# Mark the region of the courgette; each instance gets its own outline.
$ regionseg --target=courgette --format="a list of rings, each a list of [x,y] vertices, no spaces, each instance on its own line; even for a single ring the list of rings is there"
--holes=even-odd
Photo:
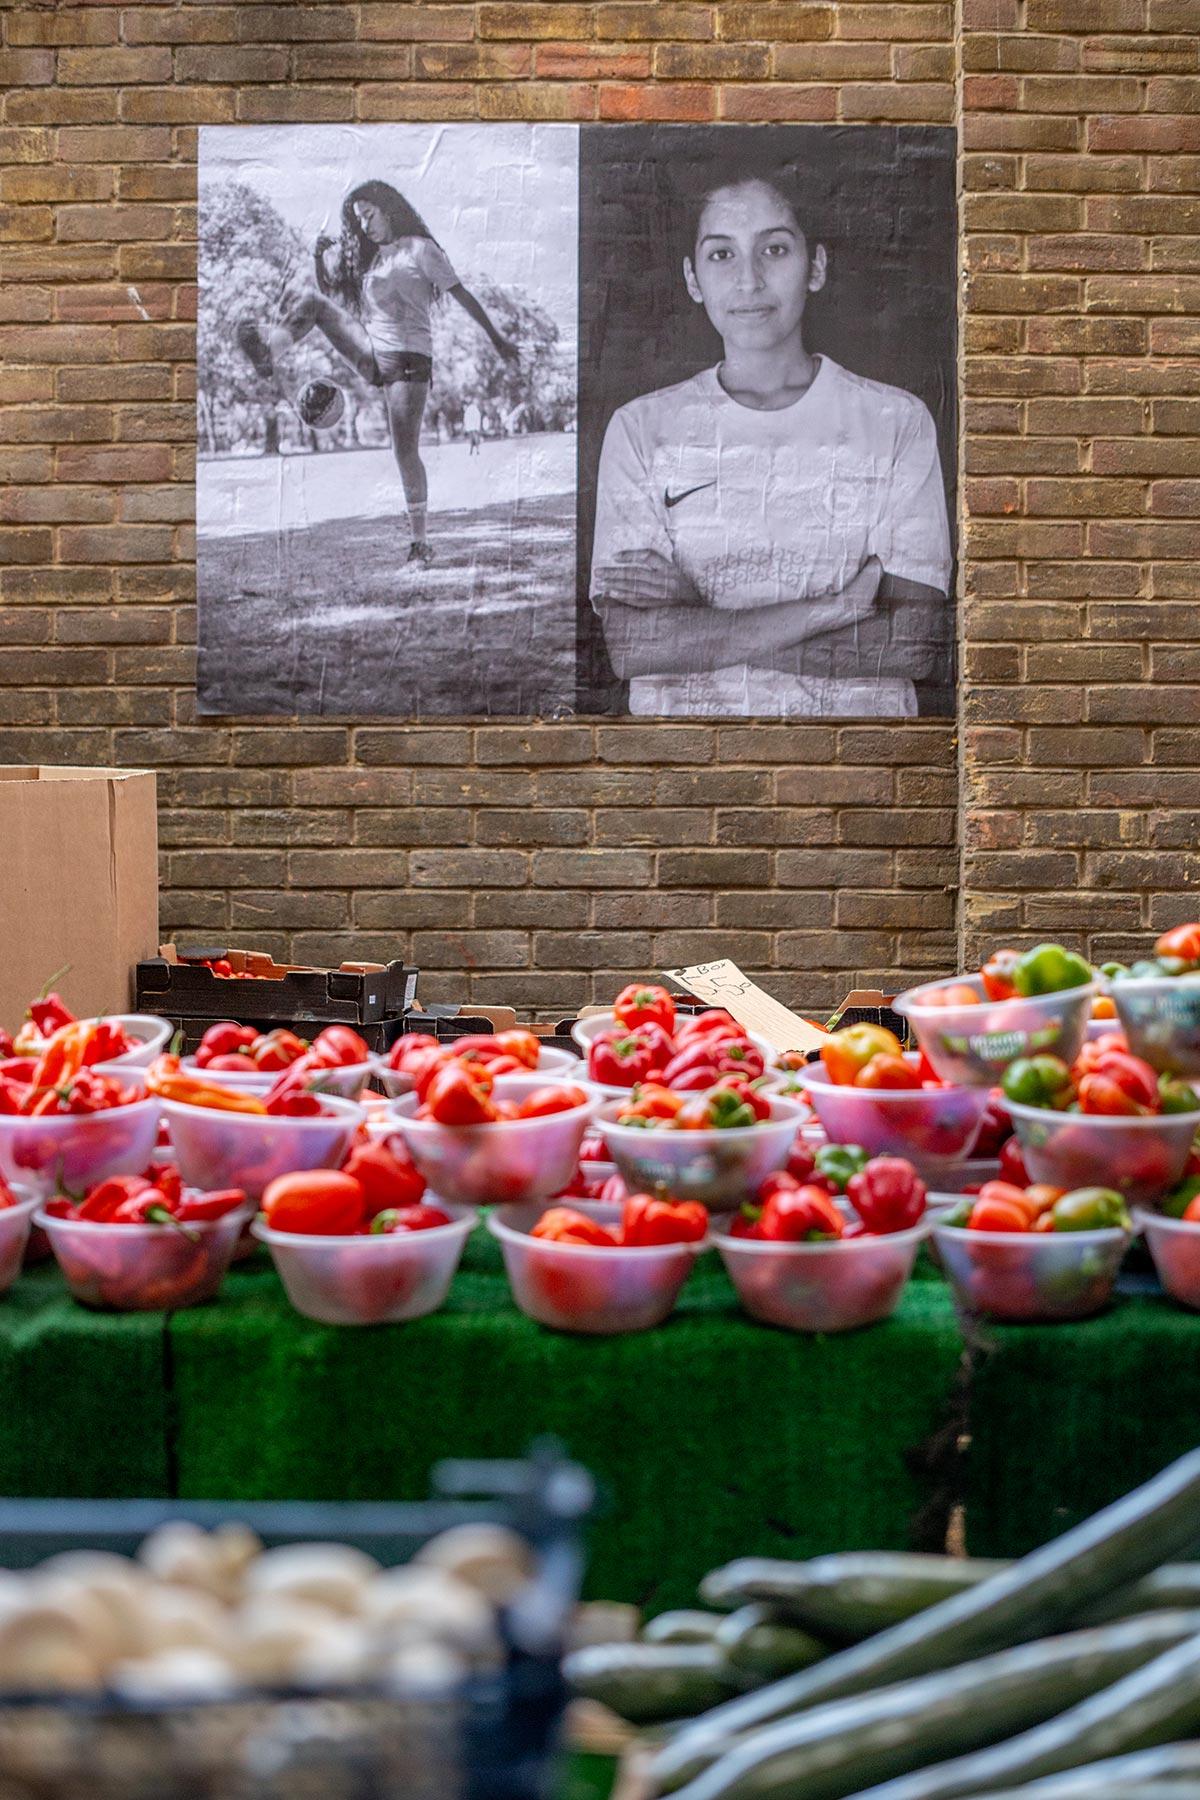
[[[772,1680],[807,1667],[823,1658],[828,1648],[808,1633],[784,1620],[771,1607],[748,1604],[723,1620],[714,1640],[733,1667],[759,1683]]]
[[[1102,1786],[1090,1788],[1086,1800],[1197,1800],[1200,1795],[1200,1780],[1193,1777],[1174,1781],[1152,1782],[1105,1781]],[[1011,1789],[995,1795],[973,1796],[970,1800],[1084,1800],[1084,1791],[1074,1784],[1066,1785],[1048,1777],[1047,1782]]]
[[[1193,1636],[1117,1682],[1031,1730],[985,1749],[863,1791],[862,1800],[957,1800],[1009,1789],[1126,1751],[1174,1742],[1200,1729],[1200,1636]],[[1102,1800],[1103,1786],[1092,1791]]]
[[[1054,1630],[1117,1587],[1129,1584],[1193,1544],[1200,1529],[1200,1451],[1192,1451],[1137,1490],[986,1581],[801,1672],[722,1705],[684,1729],[652,1761],[652,1779],[678,1787],[723,1753],[730,1738],[823,1702],[940,1669]]]
[[[589,1646],[565,1657],[563,1669],[566,1680],[577,1693],[601,1702],[632,1724],[645,1724],[692,1716],[743,1690],[745,1683],[731,1670],[722,1652],[713,1644],[639,1644]]]
[[[781,1616],[834,1644],[856,1643],[894,1625],[1013,1566],[1008,1562],[904,1552],[850,1552],[794,1562],[761,1558],[742,1558],[710,1573],[701,1584],[701,1595],[715,1605],[757,1602],[771,1605]],[[1134,1584],[1107,1594],[1072,1622],[1091,1624],[1153,1611],[1200,1608],[1200,1563],[1183,1563],[1161,1567]]]
[[[1071,1796],[1071,1800],[1088,1800],[1117,1783],[1157,1783],[1190,1779],[1194,1783],[1200,1780],[1200,1741],[1183,1741],[1163,1744],[1154,1748],[1109,1759],[1036,1780],[1019,1790],[1031,1800],[1042,1800],[1052,1789],[1055,1795]]]
[[[742,1558],[710,1573],[701,1584],[701,1597],[715,1606],[757,1601],[769,1604],[805,1628],[842,1645],[863,1640],[987,1579],[1009,1564],[918,1553],[850,1552],[797,1562],[760,1558]]]
[[[838,1800],[872,1785],[945,1758],[982,1747],[1040,1723],[1197,1635],[1200,1612],[1183,1614],[1161,1614],[1043,1640],[996,1653],[958,1667],[807,1711],[748,1735],[679,1792],[679,1800]]]
[[[693,1609],[678,1609],[662,1613],[646,1623],[641,1632],[641,1641],[650,1644],[702,1644],[714,1642],[721,1627],[725,1626],[727,1615]]]

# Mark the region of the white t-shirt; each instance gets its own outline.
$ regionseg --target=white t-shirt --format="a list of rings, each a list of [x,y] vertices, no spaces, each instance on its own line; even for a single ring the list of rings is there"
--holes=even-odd
[[[482,414],[478,403],[474,401],[468,401],[464,409],[463,421],[465,430],[469,433],[477,433],[481,431],[482,425]]]
[[[374,347],[386,351],[405,351],[431,356],[430,308],[437,297],[457,285],[459,279],[443,250],[429,238],[405,237],[382,246],[362,281],[362,321]]]
[[[822,356],[811,387],[793,404],[776,412],[747,408],[726,395],[713,368],[666,389],[637,398],[617,410],[607,428],[600,460],[591,585],[593,598],[621,590],[605,571],[641,557],[673,565],[680,578],[680,599],[730,611],[837,592],[875,555],[887,573],[947,591],[951,566],[949,532],[934,421],[922,401],[902,389],[860,377]],[[638,677],[630,683],[630,711],[642,715],[891,716],[916,713],[915,691],[907,677],[860,680],[801,678],[742,663],[705,673]],[[659,625],[669,642],[669,600]]]

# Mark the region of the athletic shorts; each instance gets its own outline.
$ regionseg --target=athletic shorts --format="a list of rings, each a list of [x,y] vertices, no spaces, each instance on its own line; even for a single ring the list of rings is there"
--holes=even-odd
[[[410,351],[397,351],[374,348],[373,353],[376,372],[375,385],[383,387],[395,383],[430,383],[432,376],[432,360],[429,355]]]

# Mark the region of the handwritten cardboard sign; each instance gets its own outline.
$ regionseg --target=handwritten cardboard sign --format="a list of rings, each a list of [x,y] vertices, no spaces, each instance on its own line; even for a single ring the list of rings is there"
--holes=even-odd
[[[685,968],[664,971],[667,978],[686,989],[708,1005],[724,1008],[744,1027],[766,1038],[778,1052],[789,1050],[808,1051],[818,1049],[827,1035],[765,992],[730,959],[722,959]]]

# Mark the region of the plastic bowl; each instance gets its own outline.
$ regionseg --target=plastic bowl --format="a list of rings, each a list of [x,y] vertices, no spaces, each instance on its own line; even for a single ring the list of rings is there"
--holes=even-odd
[[[149,1161],[156,1142],[161,1106],[156,1098],[147,1098],[94,1114],[45,1117],[0,1116],[0,1172],[7,1180],[21,1183],[43,1199],[59,1191],[82,1192],[111,1175],[142,1173]]]
[[[536,1069],[529,1072],[538,1074],[543,1080],[574,1079],[582,1086],[586,1070],[585,1065],[573,1051],[554,1045],[541,1044]],[[372,1060],[372,1076],[389,1097],[397,1098],[413,1092],[413,1081],[407,1074],[391,1068],[385,1055],[377,1055]]]
[[[41,1196],[29,1194],[26,1190],[13,1190],[16,1205],[0,1208],[0,1295],[8,1290],[20,1272],[35,1213],[41,1204]]]
[[[925,1179],[946,1185],[971,1151],[979,1134],[989,1100],[989,1090],[981,1087],[900,1090],[868,1089],[834,1085],[822,1065],[815,1065],[804,1072],[803,1082],[820,1122],[832,1143],[859,1144],[871,1155],[894,1155],[909,1159]]]
[[[505,1206],[488,1217],[488,1229],[499,1240],[515,1302],[523,1314],[552,1329],[592,1335],[613,1335],[650,1329],[666,1321],[697,1256],[705,1247],[705,1242],[636,1248],[570,1245],[532,1238],[530,1233],[544,1209],[537,1206]],[[613,1204],[570,1202],[572,1207],[603,1224],[616,1223],[622,1210]]]
[[[669,1129],[620,1126],[615,1121],[624,1101],[611,1101],[602,1106],[597,1119],[618,1168],[632,1192],[650,1191],[662,1183],[675,1198],[700,1200],[714,1210],[740,1206],[767,1174],[785,1165],[806,1111],[797,1102],[770,1095],[771,1117],[752,1126],[719,1130],[677,1131]]]
[[[239,1187],[253,1200],[258,1200],[269,1182],[289,1172],[340,1166],[364,1112],[353,1102],[329,1098],[320,1116],[304,1118],[226,1112],[173,1101],[161,1103],[184,1183],[205,1191]]]
[[[219,1219],[176,1227],[163,1224],[116,1225],[60,1218],[38,1211],[35,1222],[45,1231],[72,1296],[86,1306],[107,1311],[172,1311],[211,1299],[217,1294],[250,1211],[239,1208]]]
[[[1101,1310],[1110,1300],[1118,1270],[1131,1236],[1121,1229],[1055,1233],[992,1233],[935,1223],[932,1238],[961,1308],[967,1312],[999,1320],[1020,1322],[1080,1319]]]
[[[182,1059],[181,1067],[184,1071],[200,1079],[237,1092],[264,1095],[286,1071],[232,1070],[226,1071],[197,1067],[194,1056]],[[306,1086],[318,1088],[324,1093],[351,1100],[358,1100],[367,1084],[375,1073],[375,1058],[360,1063],[328,1069],[313,1070]]]
[[[457,1204],[472,1206],[543,1201],[560,1192],[574,1176],[580,1145],[599,1103],[593,1096],[570,1110],[540,1118],[455,1127],[416,1118],[417,1098],[409,1094],[390,1103],[396,1129],[433,1192]],[[520,1100],[538,1088],[553,1084],[539,1074],[499,1076],[493,1089],[496,1099]]]
[[[102,1015],[104,1022],[122,1026],[128,1037],[136,1041],[131,1049],[118,1057],[96,1066],[104,1073],[124,1074],[134,1069],[144,1069],[166,1050],[174,1029],[170,1021],[155,1015],[123,1014]],[[88,1023],[100,1023],[99,1018]]]
[[[760,1321],[798,1331],[828,1333],[854,1329],[889,1317],[895,1310],[930,1224],[925,1219],[905,1232],[824,1242],[779,1243],[729,1236],[727,1217],[714,1226],[714,1242],[745,1311]]]
[[[1162,1286],[1170,1296],[1181,1304],[1195,1310],[1200,1310],[1200,1224],[1171,1217],[1146,1209],[1138,1209],[1134,1216],[1135,1228],[1143,1233]]]
[[[433,1229],[366,1236],[317,1236],[275,1231],[259,1220],[250,1227],[254,1237],[266,1244],[292,1306],[305,1317],[330,1325],[365,1325],[413,1320],[439,1309],[446,1297],[466,1240],[478,1217],[474,1210],[445,1206],[453,1222]],[[429,1203],[444,1206],[435,1196]]]
[[[1092,1000],[1100,989],[1097,981],[1053,994],[997,1002],[987,1001],[980,977],[958,976],[916,987],[896,998],[895,1010],[910,1021],[919,1045],[940,1077],[958,1086],[996,1086],[1009,1065],[1019,1057],[1049,1052],[1072,1064],[1084,1039]],[[980,997],[978,1005],[948,1007],[923,1004],[926,997],[952,986],[970,986]]]
[[[1147,1117],[1105,1116],[1034,1108],[1007,1102],[1031,1180],[1068,1189],[1095,1186],[1119,1189],[1130,1203],[1149,1205],[1179,1183],[1200,1118],[1200,1111]]]
[[[1200,974],[1173,978],[1138,978],[1114,981],[1109,989],[1117,1008],[1119,1026],[1124,1030],[1131,1052],[1160,1071],[1200,1078]]]

